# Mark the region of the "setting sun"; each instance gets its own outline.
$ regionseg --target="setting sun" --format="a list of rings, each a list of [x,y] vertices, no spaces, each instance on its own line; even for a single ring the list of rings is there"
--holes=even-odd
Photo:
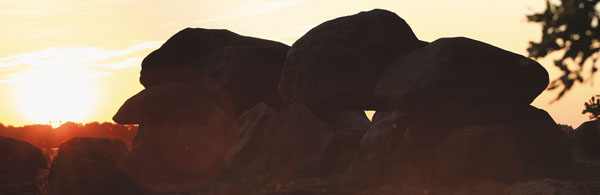
[[[85,76],[84,71],[76,67],[65,65],[51,68],[41,68],[23,73],[17,76],[17,81],[18,108],[21,114],[32,122],[39,123],[47,123],[50,121],[82,121],[91,112],[95,105],[96,90],[90,79]]]

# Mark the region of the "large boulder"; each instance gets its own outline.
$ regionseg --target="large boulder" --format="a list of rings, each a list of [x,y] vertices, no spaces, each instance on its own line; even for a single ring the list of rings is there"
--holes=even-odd
[[[260,103],[242,114],[231,127],[228,135],[226,144],[228,148],[225,160],[227,165],[225,177],[233,178],[259,176],[259,174],[267,172],[268,164],[265,160],[266,155],[264,153],[265,147],[271,147],[264,144],[265,137],[264,133],[269,119],[274,116],[277,112],[267,104],[263,103]]]
[[[138,132],[133,141],[131,154],[124,160],[123,169],[137,181],[155,191],[165,191],[192,188],[211,183],[219,174],[223,167],[223,159],[225,152],[225,138],[232,121],[230,117],[210,100],[210,98],[191,87],[175,82],[165,82],[144,90],[131,98],[123,105],[113,119],[121,123],[139,123]]]
[[[354,15],[337,18],[323,23],[312,29],[294,43],[288,53],[285,65],[279,86],[282,97],[287,101],[306,105],[315,111],[337,111],[379,109],[383,108],[372,90],[381,73],[387,69],[397,58],[423,46],[425,43],[418,40],[407,23],[394,13],[386,10],[375,9],[367,12],[361,12]]]
[[[202,99],[197,99],[199,91],[188,86],[177,82],[164,82],[159,85],[143,90],[128,99],[119,109],[113,117],[114,121],[120,124],[141,124],[151,119],[156,120],[163,120],[169,113],[167,112],[173,110],[179,107],[183,107],[190,102],[200,101]],[[185,117],[190,118],[191,116]]]
[[[49,186],[48,193],[60,195],[95,194],[146,194],[149,192],[143,187],[116,167],[127,156],[128,152],[125,144],[117,139],[99,138],[75,137],[65,142],[59,148],[59,152],[52,165],[49,177]]]
[[[369,128],[370,122],[363,109],[356,111],[334,112],[326,112],[314,113],[318,118],[332,129],[333,133],[333,137],[329,141],[320,161],[317,170],[320,176],[336,176],[340,174],[345,173],[352,164],[360,148],[362,138]]]
[[[45,158],[40,149],[26,142],[5,137],[0,137],[0,156],[3,158],[0,161],[0,194],[36,194],[40,193],[36,185],[36,178],[40,172],[47,168],[47,163]]]
[[[445,126],[444,119],[439,119],[434,122],[401,112],[396,111],[394,112],[378,112],[374,115],[372,124],[362,139],[359,152],[352,166],[348,172],[349,180],[353,187],[377,191],[382,190],[392,194],[419,194],[436,189],[432,185],[432,161],[434,150],[443,141],[452,127]]]
[[[600,159],[600,122],[597,120],[593,120],[585,122],[575,129],[574,134],[574,142],[575,146],[582,155],[586,158],[597,160]]]
[[[402,142],[404,141],[403,136],[407,124],[401,124],[396,120],[402,117],[391,112],[376,112],[371,125],[364,136],[362,137],[358,153],[348,172],[349,179],[354,183],[369,186],[375,184],[380,184],[381,180],[388,170],[389,165],[398,162],[390,162],[390,159],[393,158],[398,147],[407,147]]]
[[[303,174],[315,169],[334,134],[331,128],[317,117],[313,113],[310,109],[305,106],[297,104],[292,104],[273,115],[267,122],[263,136],[264,142],[263,155],[269,162],[269,171],[278,175],[283,178],[295,176],[300,173]]]
[[[47,163],[45,158],[43,154],[40,149],[24,141],[16,140],[11,138],[5,137],[0,137],[0,155],[3,159],[0,163],[0,176],[7,176],[24,173],[32,173],[35,175],[39,169],[43,169],[47,168]]]
[[[499,120],[500,123],[507,127],[515,139],[521,155],[520,155],[527,167],[523,174],[531,179],[538,179],[550,177],[561,177],[568,175],[572,172],[573,164],[571,152],[569,145],[569,141],[560,128],[549,114],[545,111],[532,106],[528,106],[514,111],[513,115],[507,115],[508,117]]]
[[[283,101],[279,94],[278,85],[289,46],[282,45],[280,46],[230,46],[219,49],[215,51],[206,64],[204,68],[205,78],[205,84],[212,96],[217,96],[215,99],[220,107],[232,112],[237,117],[260,102],[264,102],[270,106],[276,108],[282,107]]]
[[[455,38],[441,38],[429,44],[425,47],[415,51],[397,60],[392,67],[383,74],[377,83],[375,93],[386,105],[397,110],[403,110],[407,112],[417,112],[441,106],[453,101],[476,107],[484,108],[524,107],[529,105],[548,85],[548,72],[538,63],[525,57],[493,46],[482,42],[462,37]]]
[[[140,78],[140,82],[147,88],[166,81],[176,81],[184,83],[194,87],[203,87],[203,79],[202,71],[213,52],[220,48],[231,46],[253,45],[260,46],[288,47],[281,43],[250,37],[242,36],[227,30],[208,29],[196,28],[187,28],[178,32],[169,39],[158,49],[154,51],[145,58],[142,63],[142,69]]]

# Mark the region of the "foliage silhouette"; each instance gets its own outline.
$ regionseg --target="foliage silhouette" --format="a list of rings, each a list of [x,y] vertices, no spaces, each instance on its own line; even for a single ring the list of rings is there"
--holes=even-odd
[[[539,43],[531,42],[528,50],[530,57],[537,58],[544,57],[551,53],[559,51],[564,51],[563,56],[559,59],[554,61],[554,65],[558,67],[562,71],[563,75],[551,82],[548,88],[550,90],[562,88],[555,100],[558,100],[577,83],[583,83],[589,81],[597,71],[596,62],[598,59],[600,48],[600,29],[598,25],[600,17],[595,7],[599,0],[561,0],[560,4],[554,4],[547,0],[546,3],[546,10],[542,12],[526,16],[530,22],[541,23],[543,28],[542,33],[542,38]],[[583,68],[591,62],[591,68],[588,77],[584,77],[587,71]]]
[[[589,113],[590,114],[589,118],[593,120],[595,120],[600,119],[600,95],[595,95],[590,98],[590,100],[584,104],[585,106],[585,108],[582,113],[583,114]]]

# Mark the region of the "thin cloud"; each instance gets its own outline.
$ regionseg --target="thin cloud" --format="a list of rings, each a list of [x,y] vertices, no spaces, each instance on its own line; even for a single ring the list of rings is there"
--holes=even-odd
[[[122,61],[116,62],[111,63],[97,64],[97,66],[103,66],[112,69],[122,69],[126,68],[139,67],[143,59],[143,57],[131,57],[133,58],[128,58]]]
[[[1,58],[0,59],[0,68],[5,68],[25,66],[40,66],[87,65],[91,65],[98,64],[95,62],[128,55],[141,51],[158,48],[162,42],[160,41],[151,41],[149,42],[145,42],[133,45],[123,50],[112,50],[95,47],[73,48],[50,48],[39,51]]]
[[[95,78],[98,77],[110,75],[110,70],[127,68],[139,66],[142,58],[140,52],[158,48],[163,43],[160,41],[150,41],[136,44],[121,50],[107,49],[96,47],[68,48],[50,48],[35,52],[0,58],[0,77],[9,79],[0,79],[0,83],[5,83],[14,81],[20,77],[25,73],[35,70],[46,69],[67,69],[89,67],[88,70],[95,70],[90,72],[88,76]]]

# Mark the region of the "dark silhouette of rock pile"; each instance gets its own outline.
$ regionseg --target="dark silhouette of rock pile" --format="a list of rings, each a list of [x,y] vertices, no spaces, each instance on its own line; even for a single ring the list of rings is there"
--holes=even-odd
[[[361,183],[380,183],[397,186],[413,192],[428,190],[443,193],[455,190],[464,183],[474,183],[491,181],[506,185],[519,181],[559,176],[568,172],[571,162],[566,140],[557,125],[546,112],[529,105],[548,85],[548,75],[541,65],[525,57],[471,39],[459,37],[439,39],[398,59],[379,79],[375,89],[377,96],[394,111],[393,118],[385,117],[374,120],[374,129],[370,129],[364,137],[358,157],[350,171],[350,175]],[[386,165],[374,168],[371,162]],[[365,181],[365,176],[369,176],[373,181]],[[378,151],[384,151],[379,155],[373,155]]]
[[[546,112],[528,105],[548,86],[548,74],[540,64],[523,56],[468,38],[444,38],[428,43],[419,40],[404,20],[392,12],[377,9],[327,21],[312,29],[290,47],[277,42],[238,35],[227,30],[183,29],[143,60],[140,81],[146,88],[125,102],[113,119],[120,124],[140,124],[130,152],[117,167],[135,181],[156,192],[181,191],[246,180],[261,180],[261,185],[284,184],[311,178],[324,178],[332,181],[346,178],[354,192],[384,189],[397,193],[444,193],[480,190],[471,186],[489,186],[497,190],[517,182],[559,176],[570,167],[570,157],[559,128]],[[373,122],[369,122],[363,110],[377,110]],[[309,190],[287,193],[314,194]]]
[[[40,193],[37,187],[37,182],[36,178],[41,170],[46,169],[47,167],[46,159],[40,149],[26,142],[4,137],[0,137],[0,155],[2,158],[0,161],[0,194],[36,194]]]
[[[281,43],[238,35],[225,30],[185,29],[172,37],[160,48],[144,59],[140,80],[147,88],[127,100],[114,117],[115,121],[122,124],[140,124],[130,155],[123,161],[121,168],[137,181],[155,191],[164,192],[205,186],[223,179],[223,175],[246,175],[254,171],[258,177],[292,180],[298,176],[324,174],[324,166],[334,166],[342,173],[349,166],[359,145],[360,138],[370,123],[363,111],[328,111],[314,112],[304,105],[284,101],[279,94],[279,83],[289,47]],[[255,162],[256,167],[251,168],[246,164],[235,166],[241,161]],[[337,152],[346,151],[347,147],[354,148],[347,152]],[[255,127],[246,125],[260,125]]]

